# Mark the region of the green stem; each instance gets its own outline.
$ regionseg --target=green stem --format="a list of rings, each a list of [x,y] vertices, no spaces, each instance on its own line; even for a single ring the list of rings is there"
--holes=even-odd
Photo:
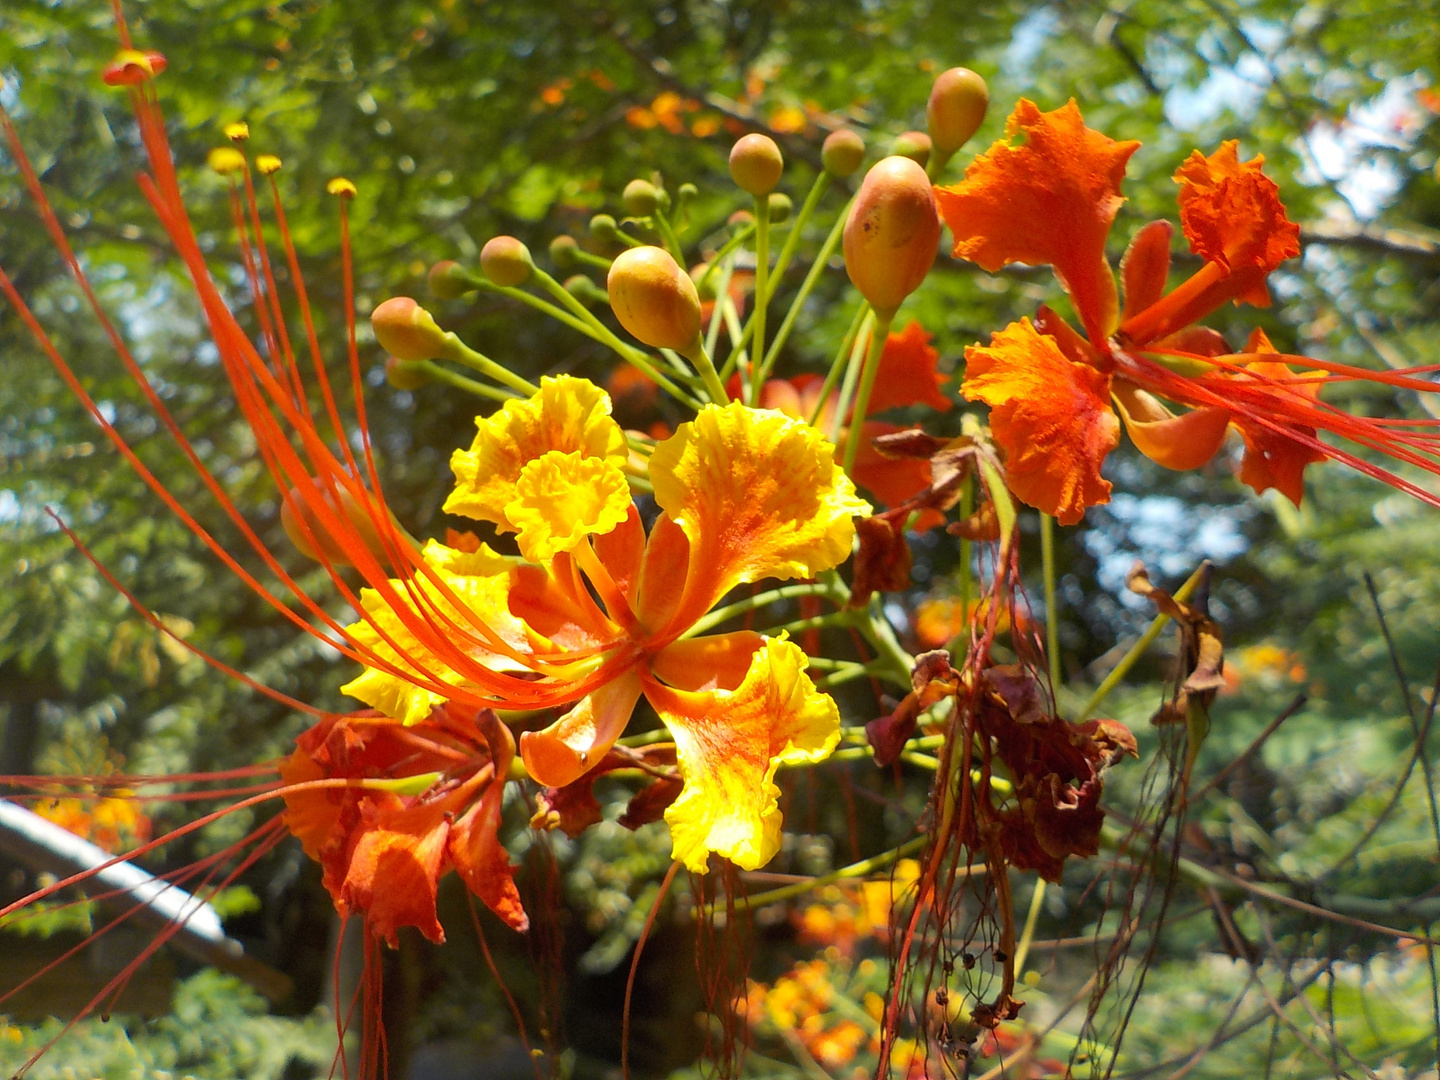
[[[432,361],[419,361],[414,365],[420,370],[424,371],[427,377],[467,392],[492,400],[502,402],[515,399],[517,395],[507,390],[496,388],[451,371]]]
[[[445,348],[440,356],[466,365],[528,397],[538,392],[538,388],[496,362],[469,347],[452,332],[445,334]]]
[[[849,205],[836,221],[810,268],[799,290],[791,304],[775,338],[764,359],[758,378],[762,385],[774,366],[800,312],[818,282],[842,236]],[[775,277],[777,283],[784,268],[782,264],[786,256],[782,250],[781,262],[777,262]],[[798,233],[799,223],[797,223],[796,230],[791,239]]]
[[[693,364],[701,377],[711,401],[722,406],[729,403],[730,398],[708,353],[705,349],[703,339],[697,334],[695,340],[690,348],[683,353]]]
[[[665,248],[683,268],[685,264],[685,257],[676,235],[666,214],[657,207],[653,214],[651,215],[663,240]]]
[[[755,228],[753,223],[744,226],[722,245],[697,283],[697,288],[703,289],[711,276],[724,259],[748,240]]]
[[[750,896],[745,903],[752,909],[790,899],[842,880],[864,877],[909,855],[922,850],[928,840],[929,836],[919,836],[887,852],[846,866],[819,877]],[[717,908],[712,904],[697,910],[697,918],[710,918]]]
[[[1104,699],[1123,679],[1128,672],[1154,641],[1170,620],[1167,615],[1161,614],[1155,617],[1148,628],[1130,648],[1102,682],[1075,717],[1076,723],[1085,721]],[[1178,603],[1187,600],[1199,582],[1203,567],[1197,569],[1172,595]]]
[[[757,363],[764,357],[765,320],[768,303],[769,275],[769,205],[768,196],[757,196],[755,200],[756,230],[756,272],[753,309],[751,319],[753,330],[750,354],[757,361],[752,370],[745,396],[745,404],[752,404],[759,389],[758,380],[762,365]]]
[[[865,420],[885,345],[894,317],[894,311],[877,312],[853,410],[845,447],[844,471],[854,479],[854,467],[862,437],[861,429]]]
[[[1058,612],[1056,600],[1056,580],[1054,518],[1042,512],[1040,516],[1040,527],[1045,604],[1046,608],[1046,639],[1049,674],[1052,691],[1058,693],[1061,681],[1058,622]]]
[[[613,264],[613,260],[586,250],[577,246],[572,252],[577,261],[608,271]]]
[[[846,367],[846,361],[850,355],[862,323],[869,312],[868,303],[862,300],[833,360],[820,391],[818,398],[809,420],[810,426],[817,426],[826,401]]]
[[[832,584],[816,582],[779,587],[714,610],[695,622],[686,632],[685,637],[703,633],[733,618],[786,599],[807,596],[817,596],[830,599],[838,604],[844,604],[845,597],[837,596]]]
[[[831,441],[837,445],[854,397],[868,343],[875,321],[874,313],[866,304],[866,315],[852,344],[845,368],[844,379],[831,421],[829,436]]]
[[[802,232],[814,212],[816,206],[830,186],[833,179],[829,173],[822,170],[812,186],[799,212],[790,222],[790,231],[777,257],[767,300],[772,298],[785,272],[797,246]],[[844,217],[843,213],[840,219],[843,223]]]
[[[734,265],[733,260],[727,260],[720,279],[716,286],[715,301],[705,339],[705,351],[713,357],[717,348],[720,331],[724,323],[724,301],[728,298],[730,282],[733,275]]]
[[[1014,970],[1017,976],[1023,976],[1025,965],[1043,904],[1046,887],[1046,880],[1037,876],[1036,882],[1022,934],[1016,950]]]

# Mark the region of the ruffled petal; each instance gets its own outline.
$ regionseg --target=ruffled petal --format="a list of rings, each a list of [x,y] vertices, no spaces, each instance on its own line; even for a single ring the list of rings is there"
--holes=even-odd
[[[436,894],[454,809],[449,800],[409,806],[392,797],[386,800],[372,799],[361,805],[362,820],[341,891],[340,908],[365,912],[367,928],[397,948],[397,930],[403,926],[414,926],[433,942],[441,943],[446,939],[436,913]]]
[[[1244,268],[1257,269],[1263,276],[1276,268],[1280,263],[1299,254],[1299,227],[1288,219],[1276,184],[1262,173],[1263,155],[1242,163],[1238,158],[1238,142],[1230,139],[1208,158],[1196,150],[1176,172],[1173,179],[1182,186],[1178,197],[1182,227],[1194,253],[1233,272]]]
[[[542,377],[540,392],[529,399],[509,401],[493,416],[476,420],[478,431],[470,450],[457,450],[450,459],[457,485],[443,506],[445,511],[492,522],[505,531],[513,527],[505,512],[516,497],[516,486],[525,465],[553,450],[606,460],[617,469],[622,469],[629,457],[623,429],[610,417],[611,401],[603,390],[586,380],[569,376]]]
[[[931,336],[918,321],[912,320],[902,332],[888,334],[882,354],[876,380],[868,408],[868,414],[872,415],[889,409],[917,404],[926,405],[939,411],[948,411],[954,403],[939,390],[948,379],[937,371],[940,353],[929,344]]]
[[[1279,431],[1238,414],[1233,418],[1242,435],[1245,448],[1239,472],[1239,479],[1258,493],[1273,487],[1296,505],[1300,505],[1303,495],[1303,473],[1306,465],[1327,460],[1325,453],[1286,435],[1283,429],[1288,428],[1311,439],[1316,437],[1316,428],[1280,422],[1281,410],[1276,409]],[[1312,402],[1317,401],[1324,376],[1307,378],[1295,374],[1284,362],[1257,360],[1246,365],[1246,372],[1255,379],[1280,384],[1274,388],[1277,394],[1302,396]],[[1247,344],[1246,353],[1278,354],[1262,330],[1256,329]],[[1246,375],[1237,375],[1236,379],[1245,379]]]
[[[511,614],[507,602],[514,559],[498,555],[483,544],[475,552],[466,552],[429,540],[422,551],[423,560],[459,603],[457,607],[426,574],[418,574],[407,581],[391,580],[389,584],[396,597],[410,609],[403,615],[376,589],[363,589],[360,595],[366,618],[345,628],[347,635],[357,646],[388,662],[397,670],[367,666],[362,674],[341,688],[342,692],[410,725],[421,721],[459,689],[475,689],[477,685],[441,658],[415,633],[414,622],[424,622],[454,644],[473,632],[478,618],[515,650],[527,650],[537,643],[522,621]],[[465,655],[492,670],[522,670],[522,664],[473,640],[463,643]]]
[[[691,544],[689,573],[681,615],[692,620],[736,584],[768,578],[806,578],[842,563],[849,555],[854,532],[853,517],[870,513],[870,506],[855,494],[854,485],[834,461],[834,446],[810,425],[773,411],[751,409],[736,403],[725,406],[706,406],[693,422],[682,424],[674,436],[656,446],[649,468],[656,501],[685,533]]]
[[[522,733],[520,744],[521,754],[530,775],[541,784],[552,787],[562,787],[571,783],[599,762],[625,729],[641,693],[640,679],[633,668],[626,670],[582,699],[564,716],[543,730]]]
[[[517,478],[512,501],[505,507],[505,517],[518,534],[517,539],[523,557],[534,563],[548,562],[561,552],[571,551],[589,536],[610,532],[627,519],[632,503],[628,484],[621,469],[604,458],[554,450],[526,463]]]
[[[1111,223],[1124,200],[1118,193],[1128,160],[1140,144],[1134,141],[1117,142],[1085,126],[1075,101],[1045,114],[1032,102],[1021,99],[1007,122],[1006,136],[970,165],[961,184],[935,190],[940,211],[955,238],[954,253],[992,272],[1012,263],[1052,264],[1093,342],[1103,341],[1114,329],[1118,311],[1116,287],[1104,250]]]
[[[778,765],[814,762],[827,757],[839,740],[839,712],[832,698],[816,690],[805,672],[807,658],[799,647],[785,639],[767,639],[754,651],[744,680],[732,690],[681,691],[647,678],[644,692],[673,735],[684,788],[678,800],[664,813],[674,841],[672,857],[694,872],[705,872],[711,851],[745,869],[756,869],[769,861],[780,847],[781,819],[774,776]]]
[[[1088,506],[1109,502],[1111,484],[1099,475],[1103,460],[1119,443],[1119,421],[1109,405],[1109,376],[1065,357],[1053,338],[1040,334],[1027,318],[993,334],[990,346],[969,346],[962,392],[968,399],[984,401],[991,406],[990,423],[994,439],[1005,450],[1007,482],[1016,496],[1068,525],[1079,521]]]

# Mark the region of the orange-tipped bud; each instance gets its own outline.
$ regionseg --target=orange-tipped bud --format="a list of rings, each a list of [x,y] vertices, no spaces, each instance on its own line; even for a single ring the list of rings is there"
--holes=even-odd
[[[966,68],[956,67],[943,72],[935,81],[927,106],[927,126],[936,150],[947,158],[965,144],[982,125],[988,106],[988,89],[984,79],[976,73]]]
[[[772,192],[767,198],[770,223],[775,224],[781,224],[788,220],[793,210],[793,201],[789,196],[778,192]]]
[[[733,212],[727,219],[727,225],[735,229],[739,229],[754,223],[754,215],[748,210],[739,209]]]
[[[494,284],[501,287],[514,287],[522,284],[529,279],[534,269],[534,265],[530,252],[524,243],[511,236],[498,236],[491,239],[484,245],[480,257],[481,268],[486,277]]]
[[[468,275],[460,264],[452,260],[442,260],[432,265],[427,275],[427,282],[432,295],[443,300],[456,299],[474,290],[475,286],[470,280]]]
[[[636,338],[649,346],[685,351],[691,348],[699,337],[701,322],[701,307],[695,284],[669,253],[661,247],[645,246],[627,250],[616,258],[610,269],[607,281],[610,304],[623,327]]]
[[[908,158],[914,161],[923,168],[928,164],[932,151],[932,141],[929,135],[920,131],[908,131],[896,137],[891,150],[892,155]]]
[[[565,270],[574,267],[578,261],[578,242],[571,236],[562,234],[554,238],[549,245],[549,252],[551,260],[558,269]]]
[[[301,554],[312,560],[347,566],[354,565],[354,556],[363,548],[383,565],[389,562],[377,525],[360,501],[351,494],[338,479],[331,484],[318,477],[311,477],[309,492],[302,487],[291,488],[282,501],[280,519],[286,535]],[[320,506],[328,507],[339,520],[340,529],[333,531],[322,521]],[[388,513],[378,499],[373,501],[377,511]],[[392,518],[392,527],[399,530]]]
[[[622,201],[627,213],[634,217],[646,217],[654,214],[659,204],[659,193],[653,184],[643,179],[635,179],[628,183],[623,192]]]
[[[931,184],[923,168],[910,158],[891,156],[874,165],[866,175],[845,224],[843,246],[846,268],[852,282],[879,314],[893,314],[903,300],[920,285],[936,258],[941,228]]]
[[[164,55],[154,51],[140,51],[132,49],[121,49],[102,72],[103,81],[108,85],[115,86],[125,85],[129,86],[138,85],[163,72],[168,65]]]
[[[858,170],[863,161],[865,153],[865,144],[863,138],[853,130],[843,129],[832,132],[825,140],[822,147],[822,165],[831,176],[842,179],[848,177]]]
[[[386,358],[385,371],[386,381],[394,388],[408,391],[416,389],[430,380],[430,376],[421,365],[421,362],[403,361],[391,356]]]
[[[756,133],[745,135],[735,143],[729,156],[729,169],[733,180],[741,189],[758,198],[769,194],[778,183],[784,168],[783,156],[777,144],[767,136]]]
[[[384,302],[372,311],[371,323],[376,339],[386,352],[403,361],[415,361],[435,359],[445,352],[447,335],[438,326],[429,312],[410,297],[395,297]]]

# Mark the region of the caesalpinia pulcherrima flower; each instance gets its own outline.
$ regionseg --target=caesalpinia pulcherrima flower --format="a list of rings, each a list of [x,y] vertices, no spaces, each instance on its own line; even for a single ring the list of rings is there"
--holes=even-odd
[[[1075,102],[1049,113],[1022,99],[1008,120],[1006,136],[970,165],[961,184],[936,190],[940,210],[955,238],[954,253],[993,272],[1010,263],[1050,264],[1070,298],[1084,332],[1080,334],[1047,308],[994,334],[990,343],[967,348],[963,394],[991,406],[990,427],[1006,455],[1007,481],[1018,497],[1069,524],[1079,520],[1086,507],[1108,501],[1111,485],[1099,473],[1104,459],[1119,443],[1121,421],[1140,451],[1170,469],[1198,468],[1215,454],[1233,423],[1245,441],[1240,478],[1259,492],[1272,487],[1299,504],[1305,465],[1332,457],[1434,504],[1437,496],[1319,437],[1324,430],[1436,474],[1432,436],[1423,430],[1350,415],[1317,400],[1329,381],[1359,379],[1430,393],[1436,385],[1400,372],[1381,373],[1279,353],[1258,330],[1238,352],[1213,330],[1192,325],[1228,301],[1266,307],[1270,300],[1265,278],[1283,261],[1299,254],[1299,228],[1287,218],[1275,184],[1262,173],[1263,158],[1241,161],[1233,140],[1208,157],[1196,152],[1177,170],[1181,227],[1202,268],[1167,294],[1171,225],[1155,221],[1137,232],[1121,265],[1124,307],[1104,251],[1128,160],[1140,143],[1115,141],[1085,126]]]

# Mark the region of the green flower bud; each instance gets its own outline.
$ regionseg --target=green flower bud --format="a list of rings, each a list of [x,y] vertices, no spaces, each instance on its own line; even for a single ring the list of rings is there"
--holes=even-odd
[[[863,162],[865,151],[864,139],[852,129],[842,129],[831,133],[825,140],[822,147],[822,162],[826,171],[836,178],[844,179],[855,173]]]
[[[427,276],[428,285],[432,295],[443,300],[456,299],[474,290],[475,286],[468,280],[468,276],[460,264],[452,260],[444,260],[434,264],[430,269]]]
[[[550,242],[549,253],[551,260],[558,269],[566,270],[575,266],[578,261],[577,253],[578,243],[571,235],[558,235]]]
[[[756,197],[768,195],[778,184],[784,167],[782,154],[777,144],[767,136],[755,133],[744,136],[734,144],[729,157],[729,168],[733,180],[741,189]]]
[[[943,72],[935,81],[927,105],[927,126],[937,152],[947,157],[955,152],[971,138],[982,124],[988,107],[988,88],[983,78],[967,68],[957,67]]]
[[[923,168],[909,157],[891,156],[874,165],[866,175],[846,221],[843,239],[844,258],[851,281],[879,314],[893,314],[904,299],[920,285],[936,258],[941,228],[932,188]]]
[[[694,283],[668,252],[658,247],[644,246],[627,250],[616,258],[610,269],[607,281],[610,304],[622,326],[637,339],[650,346],[685,351],[691,348],[699,337],[701,322],[700,300]]]
[[[617,222],[612,215],[601,213],[593,216],[589,223],[589,230],[592,237],[600,243],[612,245],[621,242]]]
[[[643,179],[634,179],[627,184],[622,195],[622,201],[627,213],[634,217],[647,217],[654,214],[659,204],[659,193],[653,184]]]
[[[892,146],[892,155],[908,158],[916,162],[923,168],[927,165],[932,151],[932,141],[928,133],[917,131],[908,131],[897,137]]]
[[[769,218],[772,224],[780,224],[788,220],[793,209],[793,201],[789,196],[778,192],[772,192],[768,197]]]
[[[394,388],[407,391],[413,390],[429,381],[430,377],[418,362],[401,361],[392,355],[386,358],[385,371],[386,381]]]
[[[514,287],[522,284],[529,279],[534,269],[532,257],[525,244],[512,236],[498,236],[489,240],[482,249],[480,263],[482,271],[491,282],[500,287]]]
[[[376,339],[386,352],[403,361],[416,361],[434,359],[442,355],[446,348],[446,334],[438,326],[429,312],[410,297],[395,297],[384,302],[374,309],[371,316],[371,323]]]
[[[564,288],[574,297],[587,305],[601,305],[610,303],[608,293],[585,274],[576,274],[566,279],[563,284]]]

